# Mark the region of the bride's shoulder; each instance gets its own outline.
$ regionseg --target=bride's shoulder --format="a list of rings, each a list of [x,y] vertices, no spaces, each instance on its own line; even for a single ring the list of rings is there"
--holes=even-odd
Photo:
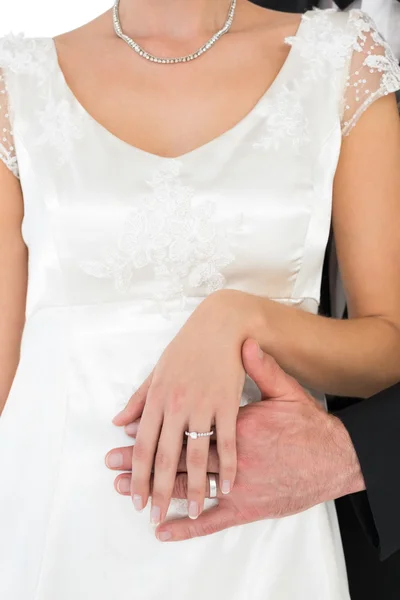
[[[287,43],[298,47],[303,57],[310,60],[324,61],[337,68],[346,66],[351,55],[355,53],[370,55],[382,54],[392,61],[394,60],[389,46],[379,32],[372,18],[362,11],[357,9],[353,9],[347,12],[330,9],[321,9],[315,8],[302,15],[302,24],[296,35],[286,38]],[[366,61],[372,62],[371,58]]]
[[[43,74],[47,67],[52,46],[52,38],[31,37],[22,32],[15,33],[11,31],[0,37],[0,68],[16,74],[22,73]]]
[[[336,50],[339,45],[355,50],[359,49],[359,41],[364,42],[370,38],[377,43],[383,44],[384,40],[378,31],[376,24],[368,14],[359,9],[354,9],[347,11],[341,11],[334,9],[320,9],[315,7],[302,15],[303,26],[301,38],[305,41],[313,41],[320,45],[333,43]]]

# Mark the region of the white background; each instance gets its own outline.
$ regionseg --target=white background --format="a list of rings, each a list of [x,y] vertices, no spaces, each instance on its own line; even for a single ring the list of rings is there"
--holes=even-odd
[[[0,0],[0,37],[11,31],[15,33],[22,31],[28,36],[39,37],[53,36],[75,28],[93,19],[113,6],[113,0],[70,0],[66,1],[58,0]]]

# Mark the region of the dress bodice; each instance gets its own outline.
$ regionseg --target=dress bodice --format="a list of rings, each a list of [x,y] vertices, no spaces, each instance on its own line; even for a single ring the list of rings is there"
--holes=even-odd
[[[175,159],[156,156],[123,142],[97,122],[78,101],[64,79],[52,39],[8,35],[0,41],[0,61],[12,128],[4,136],[1,157],[21,180],[25,206],[22,234],[29,248],[30,264],[27,315],[48,306],[130,302],[165,313],[189,300],[196,302],[215,290],[227,287],[318,310],[323,259],[330,228],[333,181],[340,151],[342,135],[347,135],[367,106],[378,97],[400,88],[400,76],[396,61],[369,19],[358,10],[349,14],[313,10],[304,15],[296,36],[285,39],[292,47],[279,75],[251,111],[227,132],[200,147]]]

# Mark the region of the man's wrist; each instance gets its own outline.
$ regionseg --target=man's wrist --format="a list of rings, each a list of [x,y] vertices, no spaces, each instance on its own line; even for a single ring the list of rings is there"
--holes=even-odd
[[[336,466],[332,483],[333,483],[335,498],[351,494],[362,491],[366,489],[365,483],[359,460],[350,436],[346,428],[340,419],[333,415],[330,415],[330,435],[334,456],[332,457],[335,461]]]

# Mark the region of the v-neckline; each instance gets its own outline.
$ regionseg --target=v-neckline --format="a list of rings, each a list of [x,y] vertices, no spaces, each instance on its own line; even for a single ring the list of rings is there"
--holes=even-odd
[[[58,52],[54,38],[50,37],[51,48],[56,71],[66,92],[70,97],[71,101],[75,104],[84,116],[97,127],[100,131],[111,139],[116,143],[126,147],[135,152],[159,161],[180,161],[198,154],[215,145],[230,136],[246,125],[249,120],[258,112],[262,105],[269,97],[279,85],[289,67],[293,57],[294,49],[292,43],[289,51],[276,76],[251,109],[240,119],[232,126],[220,134],[208,141],[186,152],[174,157],[165,156],[150,152],[132,144],[126,141],[115,134],[104,125],[99,122],[83,105],[67,82],[59,61]],[[303,24],[304,24],[306,13],[301,14],[300,21],[294,36],[285,36],[284,41],[288,38],[296,38],[300,37]]]

